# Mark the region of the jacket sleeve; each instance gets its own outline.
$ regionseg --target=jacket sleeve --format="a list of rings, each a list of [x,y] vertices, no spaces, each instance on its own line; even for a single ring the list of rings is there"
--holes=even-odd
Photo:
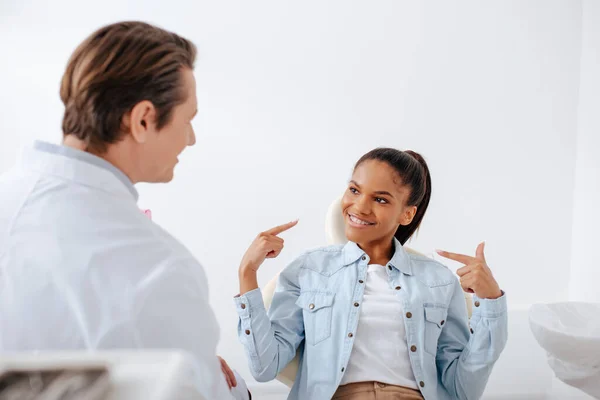
[[[304,323],[302,309],[296,305],[300,292],[298,278],[303,261],[302,256],[286,268],[280,274],[277,287],[268,314],[265,309],[260,289],[256,289],[234,299],[239,318],[238,329],[238,336],[245,349],[251,373],[257,381],[264,382],[274,380],[277,375],[293,358],[299,345],[304,338]]]
[[[482,395],[494,365],[506,345],[507,339],[507,305],[505,293],[499,299],[480,299],[474,296],[473,301],[474,306],[469,328],[466,323],[467,319],[467,311],[461,286],[457,278],[454,285],[454,289],[448,313],[446,324],[439,338],[436,360],[440,381],[453,398],[466,400],[479,399]]]

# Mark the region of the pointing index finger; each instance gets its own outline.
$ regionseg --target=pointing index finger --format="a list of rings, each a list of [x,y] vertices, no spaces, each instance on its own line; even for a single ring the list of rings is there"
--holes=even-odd
[[[437,250],[437,253],[441,256],[452,260],[457,261],[466,265],[471,263],[477,260],[473,257],[456,253],[446,252],[448,251]]]
[[[295,220],[282,225],[277,226],[266,231],[265,233],[271,235],[278,235],[290,229],[296,225],[297,225],[298,221],[299,220]]]

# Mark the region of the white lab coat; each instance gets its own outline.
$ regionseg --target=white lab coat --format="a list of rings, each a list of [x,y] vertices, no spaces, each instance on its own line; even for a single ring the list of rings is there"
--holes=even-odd
[[[32,147],[25,149],[19,163],[11,170],[0,176],[0,351],[144,348],[175,348],[189,351],[197,365],[197,385],[207,399],[232,399],[215,354],[219,335],[219,328],[209,303],[207,281],[203,268],[184,246],[144,215],[137,207],[137,193],[124,174],[100,158],[69,148],[37,142]]]

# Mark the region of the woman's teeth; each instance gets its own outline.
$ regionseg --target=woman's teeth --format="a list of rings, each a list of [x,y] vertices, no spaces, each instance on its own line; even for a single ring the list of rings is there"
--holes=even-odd
[[[364,221],[352,215],[349,215],[350,220],[355,223],[357,224],[366,225],[372,225],[374,224],[366,221]]]

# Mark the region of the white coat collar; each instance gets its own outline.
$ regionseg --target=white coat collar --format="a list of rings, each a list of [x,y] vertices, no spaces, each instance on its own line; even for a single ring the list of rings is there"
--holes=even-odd
[[[36,141],[33,145],[25,148],[21,157],[21,163],[24,168],[47,174],[55,175],[90,187],[120,195],[132,197],[137,202],[139,195],[129,178],[120,170],[105,160],[89,153],[65,146],[40,141]]]

